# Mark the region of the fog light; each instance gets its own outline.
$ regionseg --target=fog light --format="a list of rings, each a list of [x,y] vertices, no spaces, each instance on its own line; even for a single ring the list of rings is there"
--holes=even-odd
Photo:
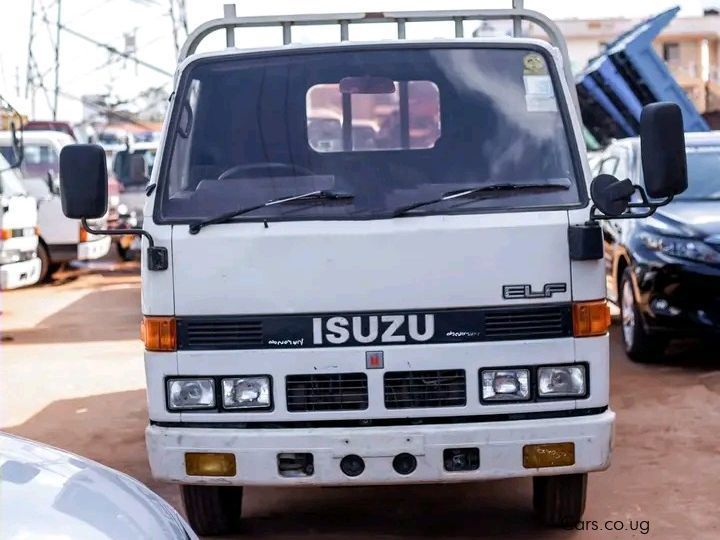
[[[177,410],[198,409],[210,409],[215,407],[215,396],[213,379],[209,378],[203,379],[168,379],[167,385],[168,408],[173,411]]]
[[[540,468],[549,467],[570,466],[575,464],[575,450],[574,443],[570,442],[559,443],[526,445],[523,448],[523,464],[524,468]]]
[[[246,377],[228,378],[222,379],[223,408],[228,409],[268,408],[271,406],[270,391],[270,379],[266,376],[260,376],[258,377]]]
[[[481,375],[482,397],[482,401],[521,401],[530,399],[529,382],[529,369],[504,369],[502,370],[482,370]]]
[[[572,365],[570,366],[546,366],[538,368],[538,397],[583,397],[586,393],[586,371],[584,365]]]
[[[236,476],[236,462],[234,454],[222,453],[185,453],[185,460],[186,474],[189,476]]]

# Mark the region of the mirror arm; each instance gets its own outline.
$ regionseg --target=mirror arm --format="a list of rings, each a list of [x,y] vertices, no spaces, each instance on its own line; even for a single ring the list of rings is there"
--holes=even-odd
[[[148,232],[143,229],[92,229],[88,224],[86,218],[81,218],[81,224],[84,230],[91,234],[98,235],[120,236],[127,235],[143,236],[148,240],[147,259],[148,269],[152,271],[159,271],[168,269],[168,255],[167,248],[155,245],[153,237]]]
[[[632,219],[648,217],[654,214],[657,209],[670,203],[674,198],[674,194],[661,201],[655,203],[650,201],[643,187],[639,185],[635,185],[633,190],[639,192],[642,202],[640,203],[629,203],[626,211],[617,216],[610,216],[602,214],[598,214],[596,206],[592,204],[590,211],[590,220]],[[644,212],[634,213],[630,210],[634,208],[642,208],[647,210]]]

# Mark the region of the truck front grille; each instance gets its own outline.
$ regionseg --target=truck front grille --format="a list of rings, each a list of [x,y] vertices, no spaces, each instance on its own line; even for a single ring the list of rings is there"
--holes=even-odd
[[[286,391],[287,411],[294,412],[328,411],[345,410],[364,410],[368,408],[368,386],[366,373],[343,373],[336,374],[290,375],[286,377]]]
[[[384,394],[386,409],[420,408],[462,406],[466,405],[466,384],[465,371],[460,369],[442,370],[387,372],[384,376]]]
[[[505,310],[489,311],[485,316],[485,336],[487,340],[506,340],[552,338],[568,336],[571,326],[570,309],[565,307],[549,307],[547,308],[536,308],[532,310]]]
[[[224,320],[220,318],[205,320],[199,318],[195,319],[178,319],[178,328],[179,340],[183,349],[196,350],[241,349],[263,345],[263,326],[262,321],[256,321],[237,319],[228,319]]]

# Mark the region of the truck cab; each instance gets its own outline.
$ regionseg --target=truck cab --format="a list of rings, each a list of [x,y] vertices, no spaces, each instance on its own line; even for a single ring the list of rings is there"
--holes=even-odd
[[[25,190],[18,173],[12,169],[4,157],[0,154],[0,291],[32,285],[39,281],[41,272],[41,264],[37,254],[38,241],[37,230],[38,219],[36,202]]]
[[[57,131],[28,131],[22,137],[23,151],[22,160],[17,169],[21,176],[24,187],[37,201],[37,208],[39,231],[38,255],[41,264],[40,281],[45,281],[64,263],[74,260],[90,260],[103,257],[110,251],[110,237],[92,235],[81,228],[79,220],[70,220],[63,215],[59,191],[58,173],[60,151],[64,146],[76,142],[70,135]],[[0,152],[9,161],[17,160],[12,143],[11,132],[0,132]],[[102,224],[103,219],[99,219],[98,224]]]
[[[333,486],[461,482],[532,476],[534,508],[549,526],[573,525],[583,517],[588,473],[609,467],[615,414],[609,408],[608,325],[601,229],[595,221],[607,213],[628,216],[631,186],[607,175],[591,182],[565,43],[555,25],[541,14],[523,9],[238,18],[230,5],[225,17],[199,26],[182,49],[172,100],[146,198],[143,231],[142,304],[149,415],[146,439],[153,476],[181,485],[188,519],[199,534],[225,534],[238,528],[243,486]],[[107,197],[102,148],[77,144],[62,150],[61,177],[66,215],[86,220],[103,214]],[[671,104],[654,104],[642,122],[646,131],[664,135],[643,143],[644,151],[673,160],[648,159],[651,197],[671,197],[682,189],[682,175],[671,176],[684,160],[680,111]],[[234,49],[235,29],[266,25],[282,30],[284,45],[255,51]],[[455,21],[455,40],[406,41],[406,24],[440,20]],[[517,37],[464,39],[464,22],[489,19],[513,20]],[[338,25],[341,43],[293,45],[292,28],[307,24]],[[349,41],[351,25],[378,23],[396,25],[398,41],[359,43]],[[228,51],[196,54],[197,45],[214,30],[226,30]],[[520,18],[547,30],[552,43],[519,36]]]

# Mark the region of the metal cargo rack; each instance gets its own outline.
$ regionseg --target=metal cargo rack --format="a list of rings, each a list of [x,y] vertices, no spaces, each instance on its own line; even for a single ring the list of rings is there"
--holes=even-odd
[[[512,9],[420,11],[349,13],[273,16],[237,17],[235,4],[224,4],[224,17],[205,22],[189,35],[180,52],[179,63],[194,53],[199,45],[209,34],[224,29],[226,33],[226,46],[230,48],[235,47],[235,28],[279,28],[282,32],[282,42],[286,45],[292,43],[292,29],[298,26],[321,26],[334,25],[339,27],[339,41],[350,41],[350,26],[359,24],[391,23],[397,26],[397,37],[400,41],[406,38],[406,27],[407,23],[426,22],[454,22],[455,38],[464,38],[464,21],[508,20],[513,22],[513,37],[522,36],[522,22],[527,21],[536,25],[545,31],[551,43],[561,52],[564,74],[576,108],[578,103],[566,42],[557,25],[547,17],[539,12],[524,9],[522,0],[512,0]]]

